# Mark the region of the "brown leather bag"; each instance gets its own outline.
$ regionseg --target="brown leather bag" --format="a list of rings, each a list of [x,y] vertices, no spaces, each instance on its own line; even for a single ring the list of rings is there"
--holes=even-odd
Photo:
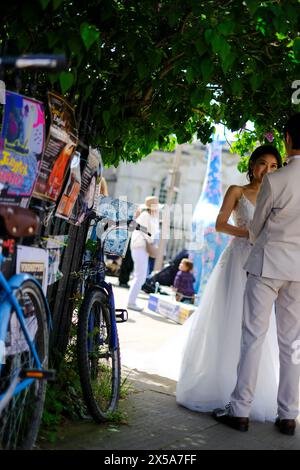
[[[158,255],[158,247],[152,243],[149,243],[147,240],[146,242],[146,250],[149,256],[150,257],[155,259]]]
[[[0,235],[6,235],[14,238],[27,237],[31,237],[37,234],[39,229],[40,219],[32,210],[13,205],[8,205],[0,204],[0,216],[3,220],[6,233]]]

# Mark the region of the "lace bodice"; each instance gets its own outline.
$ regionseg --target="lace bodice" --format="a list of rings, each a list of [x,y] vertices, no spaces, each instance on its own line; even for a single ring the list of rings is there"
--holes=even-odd
[[[247,199],[243,193],[241,197],[239,200],[236,208],[233,212],[233,219],[236,226],[240,227],[244,227],[248,228],[251,220],[252,220],[255,208],[255,206],[251,203],[249,199]]]
[[[242,237],[233,237],[227,247],[223,252],[220,258],[219,263],[220,267],[222,268],[226,267],[228,260],[234,250],[236,255],[241,256],[244,264],[251,249],[251,246],[248,238]],[[250,223],[253,217],[255,207],[243,194],[239,200],[235,210],[233,211],[232,216],[235,226],[246,228],[249,228]]]

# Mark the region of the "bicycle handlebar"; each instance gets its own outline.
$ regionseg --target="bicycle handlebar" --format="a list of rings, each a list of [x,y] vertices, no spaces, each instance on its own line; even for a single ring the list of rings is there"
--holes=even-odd
[[[148,232],[147,228],[141,225],[134,220],[133,219],[129,220],[124,220],[116,221],[109,219],[100,217],[96,217],[95,219],[99,223],[100,221],[102,226],[99,230],[103,233],[98,234],[96,230],[97,236],[100,239],[104,232],[118,228],[126,227],[131,233],[135,230],[139,230],[149,236],[151,236],[151,232]]]
[[[0,57],[0,68],[5,67],[11,67],[19,69],[31,69],[38,68],[42,69],[59,70],[64,69],[67,63],[66,56],[62,54],[61,55],[53,54],[25,54],[20,56],[4,56]]]

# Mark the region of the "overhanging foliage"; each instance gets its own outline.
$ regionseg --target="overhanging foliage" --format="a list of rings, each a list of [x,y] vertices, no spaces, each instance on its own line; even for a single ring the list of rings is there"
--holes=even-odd
[[[11,54],[39,52],[65,52],[70,61],[70,69],[55,75],[31,75],[23,73],[20,91],[34,93],[45,101],[46,89],[55,89],[63,93],[75,105],[82,138],[99,145],[106,163],[117,164],[120,159],[136,161],[157,148],[172,148],[175,134],[179,143],[189,141],[195,133],[204,143],[210,139],[212,122],[222,122],[231,130],[240,130],[249,119],[257,126],[255,136],[245,138],[238,147],[241,154],[258,138],[263,142],[265,133],[275,129],[280,130],[287,116],[299,107],[291,103],[292,82],[300,78],[300,5],[298,0],[268,1],[247,0],[243,2],[235,0],[204,1],[198,0],[94,0],[86,2],[79,1],[45,0],[24,2],[7,2],[2,5],[1,37],[2,53]],[[14,78],[8,73],[5,78],[8,82]]]

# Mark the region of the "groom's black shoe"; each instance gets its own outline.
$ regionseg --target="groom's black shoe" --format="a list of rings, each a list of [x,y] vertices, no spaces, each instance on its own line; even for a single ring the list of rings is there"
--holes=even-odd
[[[279,430],[282,434],[290,435],[294,435],[296,426],[296,421],[293,419],[281,419],[278,417],[275,422],[275,426],[277,426]]]
[[[249,422],[249,418],[247,417],[239,417],[233,416],[231,412],[230,407],[227,406],[224,410],[219,408],[214,410],[213,412],[213,416],[217,421],[234,429],[239,431],[244,432],[248,431]]]

